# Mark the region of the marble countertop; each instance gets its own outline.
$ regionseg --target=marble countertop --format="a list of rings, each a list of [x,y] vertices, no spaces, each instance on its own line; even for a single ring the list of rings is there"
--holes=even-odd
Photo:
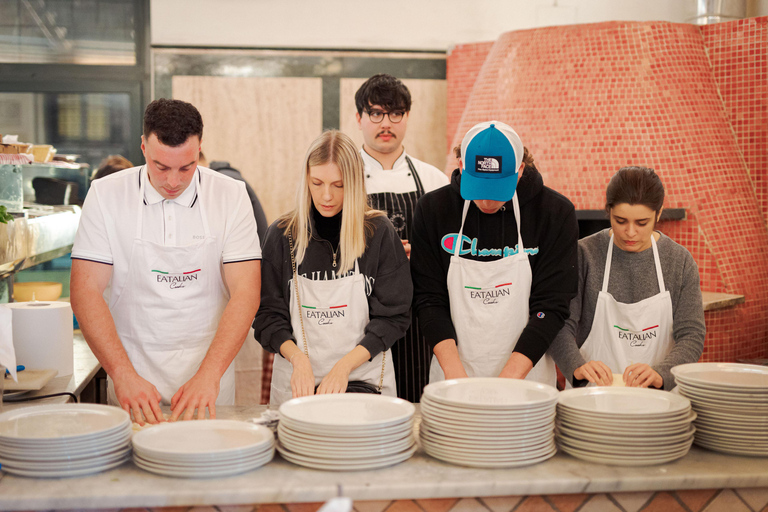
[[[70,392],[79,397],[84,388],[94,377],[101,367],[97,359],[90,349],[80,331],[75,331],[73,336],[74,348],[73,354],[74,360],[74,370],[72,375],[54,378],[40,390],[28,392],[23,397],[31,397],[57,393]],[[15,403],[7,402],[3,404],[3,410],[11,410],[21,407],[33,405],[64,403],[71,401],[70,396],[59,396],[30,402]]]
[[[143,471],[130,462],[110,471],[85,477],[58,479],[34,479],[0,473],[0,510],[66,509],[71,508],[108,508],[315,502],[339,496],[368,500],[495,496],[543,494],[752,487],[768,487],[768,461],[764,458],[727,456],[695,447],[684,458],[669,464],[644,467],[618,467],[585,462],[560,452],[544,463],[515,469],[484,470],[455,466],[432,458],[420,450],[408,461],[391,467],[372,471],[340,472],[311,470],[288,463],[278,456],[264,467],[234,477],[207,479],[183,479],[159,476]],[[244,420],[259,416],[265,406],[243,407],[217,407],[218,418]]]

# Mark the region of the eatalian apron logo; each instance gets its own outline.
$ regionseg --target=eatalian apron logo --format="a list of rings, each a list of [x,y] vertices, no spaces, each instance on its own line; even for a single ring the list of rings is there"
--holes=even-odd
[[[617,325],[612,326],[617,329],[618,339],[621,340],[628,341],[630,347],[642,347],[646,346],[646,342],[655,338],[657,338],[658,334],[657,329],[659,325],[648,327],[639,331],[634,331],[623,328]]]
[[[302,305],[302,307],[305,311],[305,315],[307,320],[317,321],[317,325],[332,325],[334,320],[338,318],[344,318],[345,316],[347,305],[341,305],[324,308]]]
[[[480,302],[485,305],[497,304],[499,298],[511,295],[511,289],[509,288],[513,283],[510,282],[497,285],[492,288],[484,288],[468,286],[463,287],[469,291],[470,299]]]
[[[470,238],[462,234],[461,247],[458,255],[465,255],[470,254],[474,256],[486,257],[493,256],[509,257],[518,254],[518,246],[512,247],[505,246],[503,249],[477,249],[477,238]],[[441,248],[453,256],[455,245],[458,237],[458,233],[444,235],[441,241]],[[534,248],[528,248],[524,249],[525,253],[529,255],[536,255],[539,251],[538,247]]]
[[[184,288],[186,284],[198,280],[199,273],[202,269],[198,269],[179,273],[167,272],[154,269],[150,272],[156,274],[156,283],[161,283],[168,284],[170,289],[175,289]]]

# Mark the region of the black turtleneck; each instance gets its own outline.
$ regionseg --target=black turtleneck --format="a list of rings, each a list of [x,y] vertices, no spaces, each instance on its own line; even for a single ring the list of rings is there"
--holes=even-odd
[[[315,233],[321,238],[326,240],[332,244],[334,252],[337,249],[340,242],[340,233],[342,218],[342,211],[332,217],[325,217],[316,209],[314,203],[312,203],[312,214],[315,226]]]

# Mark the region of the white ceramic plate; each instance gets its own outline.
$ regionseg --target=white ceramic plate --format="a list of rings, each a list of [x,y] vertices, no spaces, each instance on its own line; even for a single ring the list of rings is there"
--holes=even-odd
[[[426,452],[435,459],[441,460],[456,465],[478,468],[512,468],[533,465],[544,461],[554,456],[557,451],[556,447],[552,447],[551,450],[537,456],[532,455],[526,458],[518,460],[498,461],[490,461],[469,459],[463,456],[456,456],[437,451],[431,453]]]
[[[438,423],[447,426],[451,426],[475,429],[520,430],[535,428],[539,426],[553,421],[556,415],[555,411],[548,411],[547,414],[539,417],[528,419],[498,421],[484,421],[480,418],[468,419],[464,420],[454,417],[436,415],[427,409],[423,409],[422,419],[434,423]]]
[[[301,425],[332,427],[343,429],[350,427],[385,427],[389,425],[398,425],[411,419],[416,411],[413,404],[402,399],[380,395],[368,394],[348,393],[307,396],[290,400],[282,404],[279,409],[281,420],[285,418],[293,423]]]
[[[34,461],[4,458],[0,459],[3,468],[14,468],[26,470],[42,470],[46,471],[63,470],[75,470],[105,465],[123,459],[130,454],[131,448],[129,447],[107,454],[93,458],[68,461]]]
[[[725,440],[729,439],[735,442],[742,440],[750,439],[752,441],[761,441],[768,442],[768,431],[762,430],[756,430],[749,433],[733,432],[728,429],[716,428],[712,428],[704,424],[698,424],[697,429],[699,434],[717,436]]]
[[[430,384],[425,387],[423,393],[427,398],[443,404],[472,409],[491,410],[505,409],[509,410],[518,409],[526,409],[547,404],[552,404],[557,401],[558,393],[557,389],[551,386],[534,382],[517,379],[493,378],[466,378],[449,380]]]
[[[182,478],[205,478],[224,477],[231,476],[256,469],[266,464],[273,459],[273,452],[259,458],[238,463],[230,464],[224,467],[203,465],[196,467],[184,468],[159,464],[134,456],[133,461],[136,466],[146,471],[161,475]]]
[[[761,391],[768,393],[768,367],[757,365],[734,363],[690,363],[673,367],[671,371],[677,381],[693,386],[704,386],[721,390]]]
[[[768,404],[768,393],[759,394],[757,393],[740,393],[718,390],[712,390],[688,385],[682,383],[678,383],[677,388],[686,396],[691,397],[702,398],[715,401],[734,402],[749,404],[763,405]]]
[[[428,402],[421,402],[421,411],[422,417],[440,418],[446,421],[451,421],[464,424],[469,423],[485,425],[508,425],[527,424],[538,421],[544,418],[554,416],[556,412],[554,407],[549,407],[545,409],[534,411],[515,411],[515,413],[505,416],[496,415],[496,416],[483,415],[479,410],[466,409],[465,412],[456,412],[435,407]]]
[[[540,416],[552,411],[554,404],[551,402],[545,402],[523,408],[509,409],[485,409],[481,408],[452,405],[435,400],[427,395],[422,395],[421,402],[422,411],[425,405],[435,412],[443,413],[456,414],[477,418],[480,417],[484,419],[493,420],[503,419],[524,418],[528,416]]]
[[[671,462],[684,456],[688,453],[689,448],[682,449],[677,453],[660,456],[650,456],[646,457],[638,455],[630,457],[624,456],[615,456],[596,454],[586,450],[582,450],[562,445],[558,445],[562,451],[580,459],[607,465],[625,466],[630,467],[652,465],[656,465]]]
[[[132,436],[132,430],[129,424],[119,430],[103,434],[97,434],[73,441],[65,439],[63,440],[42,439],[38,440],[22,439],[0,439],[0,451],[7,448],[41,452],[57,451],[66,452],[75,452],[123,442]]]
[[[415,441],[414,438],[410,437],[383,447],[368,449],[357,448],[353,449],[337,448],[333,447],[329,448],[322,445],[314,445],[310,443],[303,443],[297,442],[281,437],[280,442],[284,447],[294,453],[314,457],[325,459],[344,460],[353,460],[377,458],[396,454],[411,448]]]
[[[412,457],[416,450],[416,445],[407,451],[385,458],[373,458],[366,462],[328,462],[320,459],[304,457],[291,452],[278,445],[277,450],[284,459],[295,464],[315,469],[342,471],[353,471],[375,469],[389,466],[400,463]]]
[[[133,446],[133,452],[144,459],[165,464],[183,464],[187,465],[194,464],[216,464],[262,456],[274,449],[274,441],[270,444],[251,449],[243,450],[226,455],[210,454],[205,453],[201,454],[157,454],[153,452],[146,452],[139,448]]]
[[[646,445],[640,448],[633,446],[606,445],[602,443],[568,437],[560,433],[557,437],[557,443],[562,446],[566,446],[587,451],[596,455],[607,455],[615,457],[621,456],[631,458],[637,455],[648,456],[661,456],[676,453],[685,448],[690,448],[694,438],[692,433],[687,439],[672,444],[657,446]]]
[[[162,458],[167,455],[198,457],[205,456],[217,458],[226,458],[242,453],[262,449],[274,442],[274,434],[266,427],[242,421],[212,419],[208,420],[186,421],[162,424],[136,433],[133,437],[133,445],[138,450],[157,458]]]
[[[141,453],[134,450],[133,452],[134,458],[138,457],[143,461],[169,468],[197,469],[203,466],[210,468],[225,468],[231,465],[247,463],[269,457],[274,453],[274,445],[268,449],[258,453],[217,460],[200,461],[165,459],[158,459]]]
[[[73,447],[39,447],[17,446],[0,446],[0,456],[13,457],[17,458],[22,457],[31,460],[40,460],[67,459],[89,457],[97,456],[102,454],[124,446],[130,446],[131,433],[124,433],[119,438],[106,442],[95,442],[91,444],[86,443],[81,446]]]
[[[689,399],[665,391],[636,388],[604,387],[571,389],[561,392],[558,403],[562,408],[577,412],[593,415],[596,413],[602,415],[643,418],[672,416],[683,413],[691,407]]]
[[[768,456],[768,449],[760,449],[752,447],[727,444],[697,437],[695,440],[695,444],[713,451],[731,454],[758,457],[764,457]]]
[[[46,440],[71,441],[89,439],[98,434],[106,434],[123,430],[126,425],[130,425],[130,419],[127,413],[120,408],[96,404],[55,404],[25,407],[0,414],[0,439],[12,441],[20,441],[24,440],[37,441]]]
[[[461,458],[468,461],[481,462],[515,462],[533,458],[537,458],[548,453],[556,447],[553,439],[548,442],[532,448],[528,450],[522,450],[506,453],[473,452],[466,450],[423,442],[422,446],[425,452],[431,455],[449,456],[455,459]]]
[[[348,436],[338,437],[309,434],[294,430],[282,421],[277,428],[278,436],[287,436],[298,441],[321,443],[326,446],[345,447],[353,448],[356,447],[386,447],[389,443],[398,441],[413,435],[413,428],[399,430],[392,434],[381,435],[374,433],[364,436]]]
[[[632,446],[641,449],[646,446],[658,446],[672,444],[690,438],[697,429],[691,424],[685,431],[671,434],[637,435],[634,431],[630,433],[619,435],[615,434],[603,434],[592,431],[587,431],[575,429],[559,424],[556,429],[556,434],[562,434],[574,439],[580,439],[600,443],[607,445],[628,446]]]
[[[546,421],[539,425],[534,425],[519,429],[517,428],[493,429],[478,427],[464,427],[439,421],[435,422],[423,418],[421,424],[421,428],[426,428],[436,433],[463,438],[484,438],[505,439],[518,438],[523,435],[540,433],[547,430],[551,431],[554,427],[554,419]]]
[[[462,441],[458,442],[444,438],[432,436],[427,433],[423,433],[420,437],[422,444],[438,447],[448,450],[466,454],[472,456],[500,455],[509,456],[532,451],[545,447],[552,443],[554,439],[554,433],[547,436],[515,443],[495,444],[497,445],[489,444],[486,445]]]
[[[296,421],[286,417],[280,420],[280,424],[283,424],[292,430],[310,435],[320,435],[330,437],[346,438],[357,437],[383,436],[392,434],[401,433],[413,428],[413,418],[406,419],[396,424],[378,427],[379,426],[357,426],[341,428],[337,427]]]
[[[4,466],[1,470],[22,476],[42,478],[51,478],[72,477],[83,476],[105,471],[119,466],[130,460],[130,455],[126,455],[123,459],[107,464],[76,470],[52,470],[48,471],[34,470],[18,469]]]

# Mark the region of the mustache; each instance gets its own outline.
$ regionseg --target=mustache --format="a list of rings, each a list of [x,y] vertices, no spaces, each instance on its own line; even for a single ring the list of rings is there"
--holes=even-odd
[[[376,135],[377,138],[382,135],[388,135],[394,138],[397,136],[390,131],[388,130],[383,130]]]

